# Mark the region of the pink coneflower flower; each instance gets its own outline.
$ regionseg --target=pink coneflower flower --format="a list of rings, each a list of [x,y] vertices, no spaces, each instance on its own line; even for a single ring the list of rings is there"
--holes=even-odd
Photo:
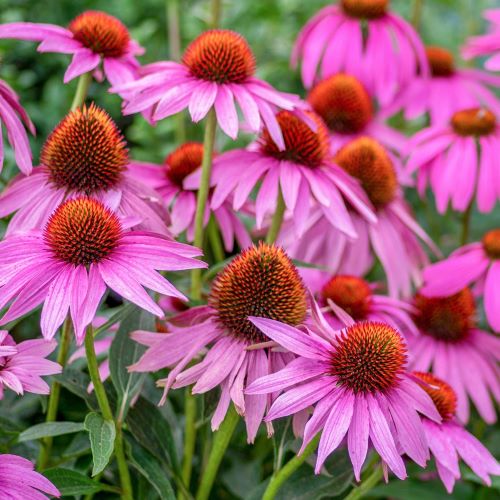
[[[96,76],[100,75],[99,67],[101,62],[105,76],[112,85],[118,85],[134,79],[137,75],[139,64],[135,56],[143,54],[144,51],[136,41],[132,40],[126,27],[116,18],[103,12],[90,10],[84,12],[71,21],[67,29],[56,25],[23,22],[9,23],[0,25],[0,38],[11,38],[30,41],[41,42],[37,50],[41,52],[68,53],[73,55],[71,63],[68,67],[64,76],[64,84],[87,72],[93,71]]]
[[[390,0],[341,0],[337,5],[330,5],[319,11],[305,26],[300,33],[292,54],[292,63],[295,67],[300,58],[302,62],[302,78],[304,85],[308,88],[312,86],[318,73],[324,78],[339,72],[346,72],[354,75],[364,82],[371,95],[376,95],[381,105],[387,105],[399,90],[409,83],[419,71],[427,75],[428,65],[423,45],[418,35],[411,25],[401,18],[388,10]]]
[[[277,91],[267,83],[254,77],[255,69],[255,59],[250,47],[242,36],[230,30],[211,30],[201,34],[187,48],[180,63],[170,61],[154,63],[143,68],[142,73],[147,75],[134,82],[116,87],[112,89],[128,101],[124,109],[125,114],[144,112],[155,121],[177,113],[188,107],[193,123],[203,119],[211,108],[215,107],[219,127],[233,140],[238,136],[239,122],[235,101],[241,110],[247,126],[252,132],[259,132],[262,122],[269,129],[271,135],[280,149],[284,148],[283,139],[274,114],[275,108],[290,110],[304,107],[298,96]]]
[[[195,142],[187,142],[176,149],[166,158],[164,166],[149,163],[137,162],[130,166],[129,170],[132,176],[147,184],[160,193],[170,209],[171,224],[169,228],[174,235],[178,235],[187,230],[187,241],[193,241],[197,191],[193,189],[186,189],[183,184],[185,178],[194,172],[200,170],[203,154],[203,144]],[[207,225],[212,214],[219,228],[223,238],[225,248],[229,253],[233,248],[235,238],[241,248],[245,248],[251,244],[251,240],[243,223],[232,209],[230,202],[224,202],[221,206],[211,212],[209,202],[206,208],[204,224]]]
[[[464,212],[475,198],[479,212],[487,213],[492,210],[500,194],[500,184],[497,180],[496,165],[496,155],[500,147],[500,130],[495,115],[489,110],[482,108],[472,108],[454,113],[448,126],[439,125],[422,130],[413,136],[408,146],[409,153],[407,165],[408,174],[418,171],[417,186],[422,198],[429,184],[436,198],[436,209],[441,213],[445,212],[449,202],[455,211]]]
[[[45,499],[47,495],[59,497],[60,493],[58,490],[49,480],[39,473],[35,471],[32,462],[22,457],[9,454],[0,454],[0,497],[7,499],[20,500],[38,500]]]
[[[496,362],[500,359],[500,339],[477,328],[475,320],[476,306],[470,289],[466,288],[455,294],[447,297],[426,297],[419,293],[415,296],[414,304],[417,310],[414,320],[421,332],[421,336],[408,338],[411,355],[410,368],[419,371],[431,371],[438,377],[448,382],[454,389],[458,397],[457,415],[463,423],[467,423],[469,416],[469,398],[472,400],[480,415],[488,423],[494,423],[497,419],[494,404],[489,393],[498,401],[500,400],[500,372]]]
[[[18,394],[24,394],[24,392],[28,392],[47,395],[51,391],[46,382],[40,377],[61,373],[62,369],[60,365],[45,358],[56,348],[57,343],[38,339],[34,340],[27,340],[16,344],[12,337],[4,330],[0,330],[0,401],[3,397],[4,385]]]
[[[45,338],[51,339],[70,311],[73,322],[77,343],[83,341],[84,330],[94,318],[100,301],[106,290],[106,285],[125,298],[157,316],[163,317],[163,312],[143,288],[143,285],[161,294],[185,298],[176,288],[157,271],[192,269],[207,266],[202,262],[194,258],[202,253],[196,248],[178,243],[156,233],[128,230],[134,221],[127,219],[120,220],[117,215],[99,201],[88,198],[75,198],[67,201],[60,205],[52,215],[43,230],[33,231],[24,235],[15,235],[0,242],[0,273],[2,286],[0,290],[0,308],[12,304],[0,321],[4,324],[23,315],[44,303],[41,316],[41,330]]]
[[[496,331],[500,331],[500,294],[499,290],[500,276],[500,229],[493,229],[483,236],[482,241],[466,245],[453,252],[447,259],[432,265],[425,269],[423,274],[425,283],[421,290],[422,294],[429,297],[451,295],[456,293],[468,286],[475,284],[483,297],[486,316],[491,327]]]
[[[369,203],[358,183],[332,162],[329,147],[328,129],[316,113],[307,112],[308,118],[316,123],[316,131],[312,130],[305,121],[288,111],[282,111],[275,116],[284,137],[285,148],[280,150],[266,128],[263,132],[254,148],[234,150],[219,156],[215,159],[212,172],[212,182],[215,186],[212,201],[212,209],[218,208],[229,196],[233,195],[233,208],[238,211],[247,200],[251,192],[260,180],[262,181],[255,201],[256,221],[257,228],[261,228],[265,217],[274,213],[277,206],[278,195],[281,191],[290,218],[293,222],[296,232],[300,235],[308,220],[310,209],[316,203],[332,226],[352,237],[357,237],[352,221],[346,207],[347,202],[372,223],[376,220]],[[194,176],[186,180],[185,185],[195,184],[198,178]]]
[[[491,486],[491,480],[489,475],[500,475],[500,466],[485,446],[456,421],[455,417],[457,402],[456,394],[446,382],[428,373],[414,372],[414,376],[423,381],[422,387],[431,397],[443,420],[442,423],[436,423],[424,418],[423,423],[424,429],[431,453],[434,455],[438,473],[449,494],[453,491],[455,481],[460,478],[459,458],[463,459],[473,472],[483,480],[486,485]]]
[[[416,76],[399,94],[391,105],[384,111],[383,115],[387,116],[403,109],[405,118],[411,120],[429,112],[431,125],[446,125],[454,113],[461,110],[477,107],[486,106],[496,115],[500,115],[500,103],[495,95],[487,86],[500,87],[500,78],[477,69],[469,68],[456,68],[452,53],[442,47],[428,46],[426,52],[431,70],[431,76]]]
[[[500,9],[488,9],[483,12],[483,17],[487,19],[492,25],[488,34],[473,37],[469,38],[462,52],[463,58],[468,59],[484,56],[490,56],[485,63],[485,68],[491,71],[500,71]]]
[[[4,125],[7,131],[7,137],[13,149],[16,163],[20,170],[27,175],[31,173],[32,169],[32,155],[28,137],[26,132],[25,127],[33,134],[35,134],[35,128],[26,112],[20,103],[19,98],[12,88],[5,82],[0,79],[0,123]],[[0,132],[0,173],[2,169],[4,160],[3,140],[1,130]]]
[[[109,115],[102,109],[93,104],[71,112],[57,125],[44,144],[41,153],[40,166],[35,168],[32,175],[28,177],[19,176],[0,194],[0,218],[16,212],[9,225],[6,235],[41,228],[60,203],[69,198],[88,196],[98,199],[122,216],[139,216],[143,219],[138,227],[148,230],[168,234],[167,225],[168,215],[161,203],[160,195],[139,180],[130,178],[128,169],[133,163],[129,158],[126,143],[123,136]]]
[[[313,109],[324,121],[330,131],[331,151],[334,155],[343,145],[360,136],[368,136],[372,137],[394,152],[402,154],[406,147],[407,140],[404,135],[385,124],[379,115],[375,113],[375,107],[371,97],[364,86],[356,77],[343,73],[339,73],[323,80],[316,84],[309,92],[307,100]]]
[[[414,219],[403,197],[393,163],[386,150],[374,139],[362,137],[345,145],[334,158],[335,163],[360,182],[375,209],[377,222],[369,221],[350,211],[358,238],[354,241],[338,231],[332,231],[328,221],[318,210],[313,211],[307,222],[303,236],[300,240],[294,237],[291,230],[283,231],[281,242],[293,258],[326,267],[333,273],[342,274],[363,275],[372,267],[374,253],[379,259],[387,276],[389,296],[394,297],[402,295],[406,297],[411,295],[413,283],[420,285],[420,269],[429,262],[419,242],[418,237],[438,253],[431,240]]]
[[[281,248],[260,243],[258,247],[253,246],[245,250],[230,263],[217,277],[212,286],[207,307],[192,309],[186,313],[192,320],[192,324],[186,324],[185,318],[181,322],[186,326],[176,327],[174,316],[169,333],[135,332],[132,337],[140,343],[146,345],[148,349],[139,361],[131,367],[132,371],[156,371],[167,366],[174,367],[167,378],[159,383],[165,386],[164,400],[170,387],[178,388],[194,384],[192,393],[204,393],[220,385],[221,395],[212,420],[212,429],[216,430],[223,420],[232,400],[238,413],[244,415],[247,428],[248,441],[253,442],[271,398],[265,395],[244,396],[244,388],[258,378],[283,368],[294,357],[290,353],[277,351],[265,346],[249,349],[250,345],[265,343],[270,340],[246,319],[255,314],[279,320],[285,324],[300,325],[306,317],[306,291],[296,268]],[[200,362],[186,370],[186,366],[202,352],[205,346],[210,346]]]
[[[301,453],[311,440],[321,431],[315,472],[319,473],[327,457],[347,438],[347,446],[356,478],[359,482],[361,469],[366,457],[369,441],[390,469],[402,480],[407,476],[401,453],[405,453],[422,467],[430,457],[419,413],[439,422],[440,418],[430,398],[406,372],[406,347],[403,337],[392,327],[384,323],[372,322],[354,323],[342,330],[336,332],[325,325],[321,336],[292,327],[273,320],[253,317],[251,322],[270,338],[299,356],[280,372],[261,378],[249,386],[246,391],[250,395],[286,391],[275,400],[266,417],[269,421],[293,414],[315,404],[312,415],[305,427]]]
[[[387,323],[400,331],[418,335],[418,331],[409,314],[415,312],[413,306],[407,302],[375,293],[380,284],[371,284],[361,277],[350,275],[333,275],[323,271],[311,269],[302,269],[301,273],[308,288],[316,297],[326,319],[334,329],[340,329],[345,325],[337,315],[337,306],[347,313],[356,321],[371,321]]]

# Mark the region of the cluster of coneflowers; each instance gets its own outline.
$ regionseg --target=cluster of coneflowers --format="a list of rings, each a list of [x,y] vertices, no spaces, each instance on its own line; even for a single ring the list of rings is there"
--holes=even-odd
[[[226,447],[239,420],[244,419],[249,445],[263,428],[270,437],[275,419],[291,418],[301,448],[285,467],[274,472],[262,497],[271,500],[292,472],[315,452],[315,474],[321,474],[326,460],[336,451],[349,454],[356,482],[374,484],[391,473],[404,481],[409,460],[425,469],[433,458],[434,468],[450,494],[460,474],[459,457],[487,484],[500,467],[479,440],[466,430],[472,402],[480,418],[489,425],[496,421],[495,403],[499,401],[500,315],[500,229],[492,227],[479,242],[468,243],[468,219],[475,204],[480,213],[492,213],[500,196],[500,103],[492,90],[500,85],[500,75],[456,65],[451,53],[440,47],[424,46],[415,28],[390,10],[389,0],[342,0],[319,11],[300,32],[291,59],[300,69],[305,90],[302,97],[281,92],[254,76],[258,67],[249,45],[242,35],[226,29],[206,30],[189,44],[180,61],[163,61],[141,66],[136,57],[144,52],[119,20],[103,12],[85,11],[65,27],[20,22],[0,25],[0,37],[39,42],[38,51],[72,54],[63,82],[79,78],[74,103],[44,142],[37,166],[33,166],[27,131],[35,130],[12,88],[0,81],[0,114],[20,172],[0,194],[0,217],[10,217],[0,248],[0,323],[6,325],[41,307],[40,330],[43,337],[16,343],[6,330],[0,332],[0,399],[5,387],[19,393],[50,394],[48,421],[56,419],[59,392],[40,377],[60,373],[71,349],[73,359],[84,356],[103,419],[115,420],[103,381],[110,375],[107,359],[99,368],[96,353],[107,355],[114,333],[94,338],[96,324],[102,324],[103,300],[109,290],[161,319],[155,331],[134,331],[131,338],[146,347],[129,371],[166,373],[157,379],[159,404],[164,404],[172,390],[187,388],[181,496],[191,488],[197,395],[213,391],[219,396],[210,421],[215,438],[195,498],[208,498]],[[89,84],[105,80],[122,100],[123,114],[141,113],[151,124],[187,110],[193,123],[204,121],[204,141],[179,144],[161,166],[132,159],[124,135],[100,104],[85,102]],[[414,185],[423,199],[430,187],[438,212],[464,212],[463,245],[445,259],[414,217],[404,190]],[[26,458],[0,454],[0,494],[4,498],[33,499],[60,493]],[[493,26],[488,34],[467,40],[463,57],[491,56],[485,64],[488,71],[500,71],[500,9],[485,12]],[[134,498],[120,422],[116,422],[114,451],[123,499]],[[248,148],[214,151],[217,128],[234,140],[241,129],[256,136]],[[399,111],[408,120],[419,118],[428,125],[409,138],[390,126],[386,120]],[[38,467],[41,472],[50,462],[50,442],[44,442]],[[386,279],[370,283],[367,277],[378,261]],[[167,278],[191,269],[191,286]],[[483,306],[488,327],[478,327],[478,303]],[[355,484],[347,498],[360,498],[362,490]],[[46,359],[56,348],[59,341],[58,363]]]

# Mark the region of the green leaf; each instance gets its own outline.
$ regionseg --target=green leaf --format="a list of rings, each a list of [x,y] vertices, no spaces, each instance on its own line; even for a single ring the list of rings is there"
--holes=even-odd
[[[85,429],[89,432],[89,436],[93,459],[93,464],[92,477],[98,474],[105,468],[109,461],[113,451],[116,431],[114,422],[104,420],[100,414],[92,412],[87,415],[85,419]]]
[[[277,470],[282,467],[284,456],[290,444],[294,439],[291,427],[291,418],[279,419],[275,422],[273,422],[274,433],[273,434],[274,464],[274,470]]]
[[[99,491],[104,487],[98,482],[92,480],[86,476],[74,470],[62,468],[53,468],[45,471],[44,476],[52,482],[59,490],[62,496],[73,496],[91,494]]]
[[[171,484],[165,473],[164,469],[151,453],[147,451],[142,447],[133,439],[129,439],[127,440],[130,445],[130,462],[137,471],[145,477],[158,494],[161,500],[172,500],[176,498]]]
[[[380,485],[374,488],[370,492],[370,496],[376,498],[385,498],[389,497],[400,500],[449,500],[450,498],[441,482],[436,480],[424,482],[410,479],[403,481],[392,481],[385,485]],[[468,484],[457,482],[454,489],[453,496],[453,500],[464,500],[472,498],[472,486]]]
[[[98,409],[97,401],[94,394],[88,392],[88,386],[90,382],[90,379],[87,374],[75,369],[66,367],[61,375],[55,375],[55,378],[64,388],[84,400],[89,408],[89,409],[94,410]]]
[[[136,330],[145,330],[154,331],[154,319],[153,315],[135,306],[130,308],[128,315],[123,318],[119,329],[114,338],[110,348],[109,359],[110,372],[112,381],[117,393],[117,408],[119,408],[120,418],[122,421],[127,413],[130,402],[140,389],[142,383],[145,376],[143,373],[129,373],[128,367],[137,361],[145,348],[130,338],[130,333]]]
[[[56,436],[78,432],[79,432],[84,430],[84,424],[80,422],[48,422],[35,425],[27,429],[20,434],[18,440],[20,442],[30,441],[50,436]]]
[[[180,472],[174,438],[169,424],[160,411],[156,406],[145,399],[141,396],[130,410],[127,417],[128,428],[138,442],[164,464],[169,465],[176,474]]]

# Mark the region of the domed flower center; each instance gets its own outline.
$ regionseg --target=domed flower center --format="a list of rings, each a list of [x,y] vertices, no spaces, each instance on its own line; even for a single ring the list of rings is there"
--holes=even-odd
[[[474,108],[456,112],[452,117],[451,122],[452,127],[456,134],[463,136],[485,136],[491,134],[496,128],[496,116],[490,111],[483,108]]]
[[[486,233],[483,237],[482,242],[484,250],[489,257],[493,259],[500,259],[500,229],[495,229]]]
[[[417,372],[413,372],[413,375],[424,382],[421,386],[424,390],[431,398],[442,418],[445,421],[451,420],[455,416],[457,405],[457,397],[454,391],[449,384],[429,373]]]
[[[74,265],[88,265],[102,261],[111,253],[118,244],[121,234],[121,225],[116,215],[99,201],[88,198],[69,199],[59,206],[51,216],[45,228],[44,237],[50,248],[59,259]]]
[[[101,190],[108,190],[117,185],[128,162],[128,155],[125,141],[121,133],[109,115],[103,110],[93,104],[89,107],[84,107],[71,112],[56,126],[42,147],[40,162],[48,169],[50,182],[58,188],[84,193],[89,195]]]
[[[313,113],[309,113],[309,117],[317,124],[317,129],[315,133],[309,126],[309,125],[289,111],[281,111],[276,116],[279,125],[283,134],[285,145],[285,151],[280,151],[267,130],[265,128],[260,138],[261,149],[263,153],[274,157],[281,160],[286,160],[312,168],[318,167],[324,162],[328,155],[329,151],[329,144],[328,131],[325,125],[319,116]]]
[[[361,137],[350,142],[341,148],[335,156],[335,162],[351,175],[359,180],[362,186],[373,205],[377,208],[382,208],[389,203],[395,198],[398,184],[394,166],[386,150],[376,141],[367,137]]]
[[[321,296],[324,301],[330,299],[343,309],[356,320],[366,319],[367,315],[369,311],[372,293],[368,283],[363,279],[358,277],[352,276],[339,275],[332,278],[323,288],[321,292]]]
[[[366,127],[373,117],[373,106],[370,97],[362,84],[355,77],[344,74],[337,74],[318,83],[310,92],[307,99],[315,111],[321,116],[332,132],[343,134],[348,134],[359,133]]]
[[[414,318],[417,325],[424,333],[442,341],[453,342],[459,341],[465,338],[474,324],[475,304],[473,296],[470,289],[466,288],[455,294],[447,297],[426,297],[420,294],[415,295],[415,305],[418,312]]]
[[[202,163],[203,153],[203,146],[201,143],[189,142],[180,146],[167,157],[165,161],[166,167],[166,174],[170,181],[182,188],[184,179],[200,167]]]
[[[340,4],[344,13],[351,17],[362,19],[375,19],[384,16],[388,8],[389,0],[341,0]]]
[[[106,57],[122,57],[127,51],[130,40],[130,36],[126,27],[118,19],[103,12],[97,11],[86,11],[78,16],[69,24],[68,28],[73,34],[74,39],[80,42],[86,47],[96,53]]]
[[[238,33],[228,30],[211,30],[205,32],[192,41],[185,51],[182,61],[189,69],[192,75],[200,79],[221,83],[243,83],[255,73],[255,58],[246,40]]]
[[[337,341],[338,345],[331,359],[331,374],[337,377],[339,384],[345,386],[356,393],[369,393],[382,391],[392,388],[397,384],[399,377],[403,372],[406,361],[406,347],[400,334],[392,327],[386,324],[377,322],[362,322],[351,326],[341,333]]]
[[[453,54],[451,52],[443,48],[436,46],[426,46],[426,52],[432,75],[436,77],[448,77],[453,75],[455,71]]]
[[[259,245],[248,248],[233,260],[217,277],[213,283],[209,298],[209,304],[217,310],[219,323],[230,335],[250,343],[269,341],[247,318],[253,316],[273,319],[291,325],[298,325],[304,321],[306,313],[306,290],[296,268],[286,254],[281,248],[261,243]]]

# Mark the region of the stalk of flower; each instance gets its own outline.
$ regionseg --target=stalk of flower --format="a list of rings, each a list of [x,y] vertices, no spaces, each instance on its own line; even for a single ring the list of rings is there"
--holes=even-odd
[[[376,322],[353,322],[341,330],[334,330],[323,320],[317,329],[306,332],[270,319],[253,317],[249,320],[266,335],[299,356],[281,371],[258,379],[246,389],[246,394],[267,394],[279,391],[285,391],[273,403],[266,417],[268,421],[294,414],[310,406],[314,406],[313,412],[305,427],[302,446],[299,455],[306,452],[311,453],[317,448],[308,446],[320,432],[315,472],[319,473],[326,459],[341,443],[345,437],[356,480],[360,480],[361,470],[367,454],[370,441],[386,466],[400,479],[407,477],[405,467],[401,454],[405,454],[423,467],[430,456],[420,416],[424,415],[439,423],[441,419],[429,396],[420,387],[406,370],[407,354],[405,342],[400,333],[388,324]],[[273,488],[273,479],[267,489]]]
[[[445,212],[449,204],[453,210],[460,212],[468,212],[474,200],[480,213],[490,213],[500,196],[500,191],[496,178],[495,155],[500,145],[500,130],[495,114],[487,108],[471,108],[455,112],[448,124],[426,128],[414,135],[410,141],[406,168],[409,174],[417,173],[417,186],[419,194],[423,198],[428,185],[435,196],[437,210],[441,214]]]
[[[35,471],[32,463],[28,460],[22,457],[10,454],[0,454],[0,496],[3,498],[43,500],[53,497],[60,497],[61,493],[50,481],[41,474]]]
[[[310,88],[315,82],[318,73],[323,79],[339,72],[345,72],[354,75],[362,81],[372,95],[376,95],[379,102],[384,106],[390,103],[398,91],[405,87],[420,70],[426,76],[428,72],[428,65],[423,45],[413,26],[389,10],[389,0],[340,0],[337,4],[324,7],[306,24],[299,34],[294,47],[291,60],[294,67],[300,60],[302,80],[306,88]]]
[[[332,276],[324,271],[303,269],[301,274],[310,291],[315,295],[325,317],[329,324],[335,329],[340,329],[345,325],[337,314],[339,307],[356,321],[371,321],[387,323],[402,333],[407,332],[412,335],[418,335],[419,333],[411,317],[415,310],[413,306],[405,301],[376,293],[380,285],[376,283],[372,284],[360,277],[349,275],[336,275]]]
[[[373,99],[359,79],[346,73],[338,73],[320,81],[310,89],[307,99],[313,109],[324,121],[330,132],[331,153],[336,154],[341,147],[355,138],[362,136],[372,137],[380,142],[387,148],[399,156],[405,151],[407,140],[404,135],[384,123],[383,117],[388,115],[383,108],[376,110],[376,104]]]
[[[464,425],[469,421],[469,398],[473,402],[481,418],[488,423],[496,423],[495,401],[500,401],[500,372],[498,366],[500,355],[500,339],[479,328],[476,323],[476,307],[473,295],[467,287],[448,297],[427,297],[419,293],[415,296],[414,305],[417,311],[414,320],[421,333],[418,337],[412,337],[408,339],[411,355],[410,366],[412,370],[430,372],[449,383],[457,395],[457,416]]]
[[[500,475],[500,466],[485,446],[464,428],[456,419],[457,396],[449,384],[430,373],[414,372],[414,376],[422,381],[421,386],[431,397],[442,418],[442,423],[437,423],[425,418],[422,422],[430,450],[435,459],[438,473],[449,494],[453,492],[455,481],[461,477],[459,466],[460,457],[486,485],[491,486],[490,475]]]
[[[400,177],[390,156],[381,144],[369,137],[361,137],[348,143],[340,149],[334,158],[335,163],[353,177],[359,181],[373,207],[377,218],[376,223],[361,217],[351,210],[349,212],[358,238],[353,241],[340,232],[331,230],[329,222],[319,209],[314,210],[309,219],[302,239],[295,238],[291,226],[284,231],[281,242],[293,258],[325,267],[330,271],[339,274],[349,274],[361,276],[368,272],[372,266],[374,254],[378,257],[386,273],[389,295],[393,297],[410,297],[412,292],[412,284],[421,285],[421,268],[428,264],[428,259],[419,241],[420,238],[436,255],[441,254],[430,238],[414,219],[404,198],[400,184]]]
[[[126,27],[118,19],[103,12],[90,10],[84,12],[71,21],[68,28],[47,24],[20,22],[0,25],[0,38],[9,38],[32,41],[41,42],[37,49],[40,52],[48,52],[72,54],[72,60],[64,76],[64,84],[77,77],[89,73],[93,73],[94,77],[101,81],[102,77],[100,68],[101,62],[105,77],[113,85],[121,84],[136,78],[139,64],[135,56],[142,55],[144,51],[137,42],[132,39]]]
[[[442,125],[446,126],[454,113],[465,109],[485,107],[491,110],[497,117],[500,113],[500,103],[491,89],[500,86],[500,78],[479,69],[457,67],[452,53],[448,50],[439,46],[426,46],[426,52],[431,72],[430,76],[416,76],[396,97],[390,106],[383,110],[383,116],[389,116],[403,109],[406,120],[412,120],[428,113],[431,125],[435,126]]]
[[[160,194],[170,210],[171,223],[169,229],[175,237],[186,231],[186,240],[193,243],[197,192],[193,189],[184,188],[184,179],[201,168],[203,156],[203,144],[196,142],[186,142],[178,147],[167,156],[163,165],[141,162],[135,162],[129,166],[130,175],[135,179],[145,183]],[[211,210],[210,204],[211,198],[210,192],[209,194],[203,220],[204,230],[208,231],[207,226],[212,215],[216,223],[216,231],[220,230],[225,250],[231,252],[236,241],[241,249],[248,247],[251,243],[250,237],[243,223],[234,212],[229,201],[225,203],[215,210]]]
[[[124,137],[108,113],[94,104],[89,106],[83,105],[70,112],[55,128],[43,145],[40,156],[40,166],[34,168],[33,173],[29,177],[21,176],[16,177],[0,196],[0,216],[4,217],[14,213],[7,230],[7,235],[33,230],[44,226],[52,213],[63,201],[83,196],[89,196],[101,201],[124,218],[141,214],[142,220],[137,228],[169,235],[165,221],[169,218],[161,202],[159,194],[150,187],[130,175],[129,168],[134,166],[134,162],[130,159]]]
[[[500,280],[500,229],[493,229],[484,234],[481,242],[471,243],[456,250],[446,259],[431,265],[424,270],[424,285],[421,290],[422,294],[428,297],[440,297],[452,295],[459,292],[464,288],[473,285],[479,296],[482,296],[487,320],[494,331],[500,331],[500,309],[498,287]]]
[[[357,237],[347,205],[354,207],[361,217],[373,222],[376,220],[369,201],[357,182],[331,160],[328,130],[320,117],[311,112],[305,112],[308,122],[289,111],[281,111],[276,116],[284,141],[284,149],[279,148],[268,130],[264,130],[254,147],[234,150],[220,155],[215,159],[212,180],[214,187],[211,208],[216,209],[228,198],[233,197],[233,208],[238,211],[246,202],[253,188],[261,181],[255,204],[257,228],[261,228],[266,218],[286,211],[286,217],[290,219],[296,235],[301,236],[308,221],[311,208],[316,204],[330,225],[352,238]],[[199,182],[197,172],[185,179],[185,186],[197,186]],[[313,122],[315,130],[310,127]]]
[[[169,334],[138,331],[132,335],[134,340],[149,347],[138,362],[129,368],[133,371],[148,372],[168,367],[172,368],[167,378],[158,382],[165,387],[163,403],[171,387],[176,388],[191,386],[193,394],[204,393],[220,387],[221,395],[211,422],[214,431],[222,425],[229,427],[238,419],[238,414],[244,416],[247,430],[248,442],[253,442],[268,406],[275,396],[244,396],[245,387],[261,376],[274,372],[284,367],[294,357],[289,352],[275,351],[268,343],[269,339],[248,321],[246,317],[257,313],[295,326],[305,321],[307,304],[305,288],[296,268],[281,248],[262,243],[244,251],[222,270],[212,285],[209,297],[209,305],[191,309],[181,315],[180,322],[174,317],[170,320]],[[208,348],[201,361],[188,368],[189,364],[203,353]],[[205,493],[210,490],[212,484],[205,484],[204,489]],[[230,409],[233,403],[236,412]]]

